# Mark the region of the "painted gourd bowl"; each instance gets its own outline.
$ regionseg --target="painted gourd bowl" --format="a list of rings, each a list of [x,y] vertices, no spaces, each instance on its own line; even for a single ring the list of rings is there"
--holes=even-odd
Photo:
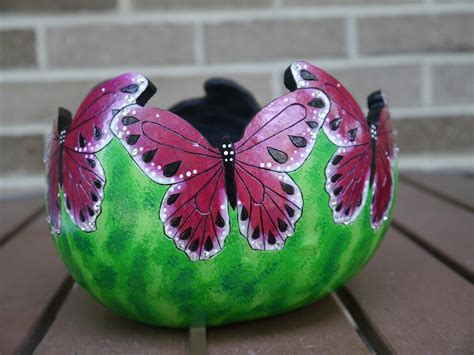
[[[211,326],[264,317],[288,311],[315,301],[343,284],[361,270],[374,253],[389,225],[397,178],[394,136],[387,104],[380,90],[369,95],[367,118],[347,90],[334,78],[322,70],[305,62],[295,62],[285,71],[284,80],[288,93],[276,99],[261,109],[248,91],[228,79],[212,79],[205,84],[206,97],[182,101],[168,110],[144,105],[157,89],[150,81],[138,73],[127,73],[100,84],[89,93],[73,118],[69,111],[60,108],[45,156],[48,178],[48,214],[54,244],[73,278],[97,300],[121,315],[154,325],[174,327]]]

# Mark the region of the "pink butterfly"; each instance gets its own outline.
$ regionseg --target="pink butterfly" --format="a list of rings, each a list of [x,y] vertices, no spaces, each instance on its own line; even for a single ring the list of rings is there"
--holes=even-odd
[[[169,111],[157,108],[147,108],[136,105],[128,106],[113,119],[110,127],[143,172],[156,183],[171,185],[161,203],[160,218],[164,225],[164,232],[192,260],[208,259],[221,251],[230,230],[228,205],[237,210],[240,232],[248,241],[251,248],[258,250],[273,250],[283,248],[286,239],[293,234],[303,208],[303,199],[300,189],[287,173],[294,171],[304,164],[314,147],[318,132],[330,108],[330,100],[323,91],[314,88],[296,90],[275,100],[259,111],[250,121],[240,139],[231,140],[229,136],[224,136],[217,147],[212,146],[195,128],[184,119]]]
[[[61,229],[61,206],[59,188],[62,189],[67,212],[75,225],[88,232],[94,231],[96,218],[100,214],[104,188],[106,180],[102,167],[94,154],[108,144],[113,137],[109,127],[111,121],[114,115],[127,105],[138,103],[145,104],[147,100],[157,90],[142,76],[135,73],[127,73],[100,84],[91,91],[82,103],[73,120],[70,112],[60,108],[58,118],[53,127],[53,132],[50,136],[45,156],[48,178],[48,189],[47,193],[49,220],[53,234],[58,234]]]
[[[294,62],[287,71],[288,85],[295,88],[314,87],[324,91],[330,100],[331,107],[324,124],[324,132],[331,141],[339,147],[326,168],[326,189],[330,196],[330,207],[332,208],[334,221],[338,223],[352,223],[359,215],[365,204],[369,188],[372,184],[371,223],[373,229],[379,228],[387,216],[394,194],[393,173],[394,163],[397,151],[394,140],[394,132],[390,118],[389,110],[380,91],[372,93],[368,98],[369,113],[366,119],[360,107],[348,91],[332,76],[320,69],[304,62]]]

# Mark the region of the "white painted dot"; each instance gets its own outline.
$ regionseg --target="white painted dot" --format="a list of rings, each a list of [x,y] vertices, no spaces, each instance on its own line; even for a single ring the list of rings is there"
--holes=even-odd
[[[197,170],[195,169],[191,172],[194,174],[198,173],[197,172]]]
[[[191,172],[189,171],[187,172],[186,173],[187,178],[188,177],[191,176]]]
[[[272,165],[269,161],[266,165],[268,169],[269,168],[273,166]]]

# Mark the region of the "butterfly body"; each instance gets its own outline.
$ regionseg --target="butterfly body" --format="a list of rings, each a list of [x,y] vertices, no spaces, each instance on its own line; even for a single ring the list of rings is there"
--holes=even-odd
[[[221,144],[219,148],[224,169],[225,188],[227,196],[228,201],[231,207],[235,210],[237,203],[237,193],[235,179],[235,150],[234,145],[231,140],[229,136],[224,136],[222,140]]]

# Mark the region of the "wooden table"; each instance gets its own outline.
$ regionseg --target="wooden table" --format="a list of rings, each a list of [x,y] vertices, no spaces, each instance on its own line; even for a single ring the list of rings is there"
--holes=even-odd
[[[262,320],[209,329],[174,330],[150,327],[115,315],[93,300],[71,280],[53,248],[45,219],[43,197],[33,196],[1,201],[0,208],[2,227],[0,238],[0,354],[21,353],[55,354],[84,353],[90,354],[117,353],[203,354],[250,353],[268,354],[289,353],[324,353],[347,354],[362,353],[453,354],[474,353],[473,277],[474,273],[474,176],[412,174],[401,177],[394,221],[383,243],[372,260],[363,271],[343,288],[316,303],[291,313]]]

